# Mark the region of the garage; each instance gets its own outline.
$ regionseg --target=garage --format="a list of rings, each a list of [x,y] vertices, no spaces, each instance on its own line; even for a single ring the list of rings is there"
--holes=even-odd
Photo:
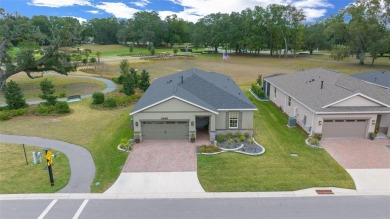
[[[143,121],[142,123],[141,121],[142,139],[145,140],[188,140],[189,138],[189,122],[187,121]]]
[[[349,120],[341,119],[334,119],[336,120],[326,119],[328,120],[324,120],[322,134],[324,138],[365,138],[366,136],[367,124],[368,120],[360,119],[347,119]]]

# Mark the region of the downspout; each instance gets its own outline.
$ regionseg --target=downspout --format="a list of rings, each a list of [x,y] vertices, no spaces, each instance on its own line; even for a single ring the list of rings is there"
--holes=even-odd
[[[312,119],[312,123],[311,127],[310,136],[313,136],[314,123],[314,119],[315,113],[313,113]]]

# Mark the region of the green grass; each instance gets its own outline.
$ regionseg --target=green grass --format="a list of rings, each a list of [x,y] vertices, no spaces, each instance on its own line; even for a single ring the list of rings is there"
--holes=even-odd
[[[56,157],[53,160],[52,166],[54,179],[54,186],[50,185],[49,175],[47,170],[43,170],[47,163],[35,164],[32,163],[32,151],[41,151],[43,160],[45,160],[45,153],[43,148],[34,146],[26,146],[26,153],[28,161],[28,165],[26,165],[25,158],[22,145],[18,144],[12,144],[0,143],[0,194],[23,193],[51,193],[56,192],[65,186],[69,180],[70,174],[70,169],[67,157],[63,153],[52,150],[53,154],[58,153]]]
[[[254,157],[233,153],[225,153],[213,156],[207,155],[198,155],[198,177],[204,189],[209,192],[228,192],[235,191],[239,192],[256,191],[291,191],[314,187],[336,187],[354,189],[355,187],[352,179],[348,174],[325,150],[311,148],[305,145],[304,141],[307,135],[301,130],[297,128],[291,129],[286,126],[287,122],[287,116],[283,114],[273,105],[269,102],[260,102],[250,97],[259,110],[255,112],[254,118],[255,130],[255,140],[265,147],[266,151],[263,155]],[[295,153],[299,155],[298,157],[292,157],[290,153]]]
[[[106,86],[105,83],[96,80],[85,78],[66,77],[59,75],[47,75],[41,78],[31,79],[24,74],[20,73],[9,78],[8,81],[13,80],[19,84],[26,100],[30,101],[35,100],[42,100],[38,97],[41,93],[40,86],[40,82],[46,78],[51,81],[55,87],[56,92],[55,94],[65,93],[66,96],[77,95],[84,95],[103,90]],[[0,90],[0,102],[6,102],[2,92]]]
[[[132,130],[129,126],[130,122],[129,114],[131,107],[120,108],[112,110],[94,110],[89,108],[89,104],[91,103],[92,99],[85,99],[79,102],[71,103],[70,106],[72,113],[64,116],[31,116],[17,117],[7,121],[0,121],[0,133],[9,134],[34,136],[60,140],[76,144],[84,147],[91,152],[93,158],[96,166],[96,172],[95,179],[91,187],[91,192],[102,192],[109,188],[115,181],[119,175],[128,154],[117,150],[117,146],[120,142],[121,138],[132,136]],[[100,185],[95,185],[96,182],[100,182]]]

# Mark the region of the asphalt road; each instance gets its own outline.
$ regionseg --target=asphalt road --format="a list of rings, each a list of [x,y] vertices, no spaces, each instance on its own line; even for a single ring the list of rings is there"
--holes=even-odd
[[[325,197],[254,198],[223,198],[201,199],[97,199],[85,200],[81,199],[37,200],[4,200],[0,201],[0,218],[4,219],[11,218],[114,218],[333,218],[373,218],[377,219],[382,218],[390,218],[390,196],[329,196]]]

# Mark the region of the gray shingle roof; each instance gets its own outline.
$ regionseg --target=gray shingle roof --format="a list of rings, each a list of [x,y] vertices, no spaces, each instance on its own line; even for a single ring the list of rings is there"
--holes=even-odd
[[[132,114],[173,96],[177,97],[212,111],[216,112],[220,109],[251,109],[255,110],[256,108],[248,98],[240,89],[231,78],[225,75],[213,72],[207,72],[197,69],[191,69],[169,75],[161,78],[155,79],[151,85],[142,97],[134,107],[131,112]],[[183,83],[181,83],[181,77],[183,77]]]
[[[390,90],[385,89],[365,82],[353,77],[336,72],[323,68],[318,68],[290,74],[267,78],[265,80],[287,93],[316,112],[330,112],[355,111],[373,110],[373,108],[361,107],[348,108],[340,107],[333,107],[321,108],[323,107],[359,93],[381,102],[387,105],[390,105]],[[375,111],[390,111],[390,107],[376,107]],[[321,89],[321,81],[323,81],[323,89]]]
[[[375,71],[367,72],[351,75],[353,77],[360,79],[364,81],[382,86],[390,89],[390,73],[389,71],[385,71],[381,70],[383,71]]]

